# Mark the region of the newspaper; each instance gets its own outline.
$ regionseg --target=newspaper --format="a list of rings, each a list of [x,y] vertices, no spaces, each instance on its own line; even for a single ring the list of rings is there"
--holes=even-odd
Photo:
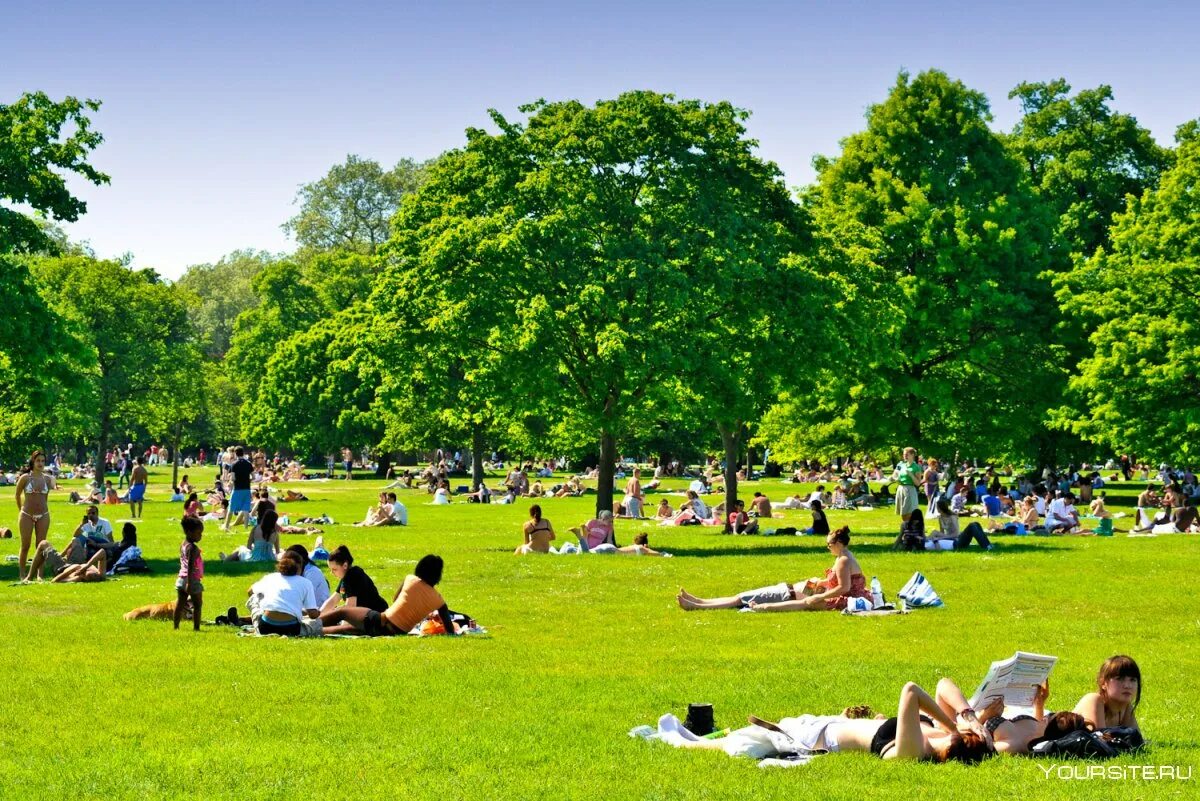
[[[1007,708],[1032,709],[1037,686],[1046,681],[1058,658],[1052,656],[1017,651],[1014,655],[1004,660],[993,662],[979,687],[969,701],[973,708],[983,708],[993,696],[1002,696]]]

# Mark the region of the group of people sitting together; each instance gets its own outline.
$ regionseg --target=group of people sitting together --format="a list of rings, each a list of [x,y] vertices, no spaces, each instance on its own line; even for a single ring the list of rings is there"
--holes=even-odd
[[[1071,711],[1048,712],[1045,705],[1049,697],[1048,681],[1036,687],[1031,714],[1017,714],[1008,718],[1002,697],[982,699],[983,707],[975,710],[956,683],[947,677],[940,680],[933,696],[912,681],[902,687],[895,716],[876,715],[868,706],[853,705],[834,715],[806,714],[774,722],[751,716],[750,725],[720,737],[706,738],[691,732],[670,715],[661,720],[656,737],[678,747],[719,750],[729,754],[763,759],[789,753],[811,754],[864,751],[886,760],[977,763],[996,755],[1028,755],[1039,743],[1064,738],[1072,733],[1120,729],[1125,737],[1139,731],[1135,711],[1141,700],[1142,682],[1139,666],[1127,655],[1115,655],[1104,662],[1096,676],[1096,688],[1083,695]]]
[[[650,556],[669,556],[664,552],[655,550],[649,546],[648,535],[644,533],[635,534],[632,545],[620,546],[616,541],[612,514],[604,509],[595,518],[568,530],[575,536],[576,542],[570,548],[564,547],[563,553],[574,552],[574,548],[586,553],[611,553]],[[556,552],[551,544],[557,537],[551,521],[543,517],[541,506],[534,503],[529,510],[529,517],[522,529],[523,541],[515,550],[515,555]]]
[[[370,576],[355,563],[349,549],[343,544],[327,555],[330,572],[338,582],[332,592],[323,572],[303,545],[296,544],[278,552],[278,530],[264,533],[262,553],[274,553],[275,570],[252,584],[247,593],[248,616],[241,615],[236,607],[230,607],[226,614],[217,618],[217,624],[248,625],[260,634],[289,636],[342,635],[386,636],[410,633],[422,626],[422,633],[456,633],[462,625],[470,625],[467,617],[451,613],[436,587],[442,579],[444,563],[438,555],[427,555],[419,560],[412,575],[407,576],[390,601],[384,600]],[[185,614],[190,614],[195,630],[199,630],[202,619],[205,565],[201,547],[205,524],[198,517],[187,516],[180,522],[184,537],[180,547],[173,622],[178,629]],[[423,628],[425,621],[435,615],[441,631]],[[263,515],[269,529],[273,512]]]

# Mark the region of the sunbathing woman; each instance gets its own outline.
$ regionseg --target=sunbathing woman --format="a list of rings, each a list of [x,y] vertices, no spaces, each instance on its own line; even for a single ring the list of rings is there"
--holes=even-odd
[[[1076,705],[1074,710],[1097,729],[1119,726],[1139,728],[1134,712],[1140,701],[1142,686],[1139,666],[1129,656],[1115,655],[1104,662],[1097,676],[1098,691],[1086,694]]]
[[[940,762],[959,761],[972,765],[995,753],[990,736],[964,698],[958,693],[959,704],[943,706],[917,685],[910,682],[901,689],[896,717],[885,719],[851,719],[843,715],[831,716],[804,715],[774,723],[751,716],[752,725],[735,731],[723,738],[702,739],[678,726],[665,739],[673,745],[691,748],[722,750],[731,755],[761,758],[790,751],[869,752],[886,760],[901,759]]]
[[[556,538],[552,525],[548,520],[542,518],[542,511],[540,505],[536,504],[530,506],[530,520],[525,523],[523,529],[524,543],[515,550],[515,555],[521,555],[531,553],[549,553],[550,547],[550,542]]]
[[[48,505],[48,493],[55,485],[53,477],[44,471],[46,459],[42,450],[36,450],[32,454],[26,466],[26,472],[17,479],[15,490],[16,503],[19,509],[19,530],[20,534],[19,571],[18,576],[27,578],[26,571],[28,554],[36,533],[36,545],[40,545],[46,539],[50,524],[50,513]]]
[[[1023,714],[1009,718],[1003,717],[1004,703],[1002,698],[996,697],[985,707],[979,711],[978,716],[984,727],[992,736],[997,753],[1013,755],[1028,754],[1032,746],[1043,740],[1056,740],[1076,730],[1089,730],[1093,727],[1081,716],[1072,712],[1062,712],[1046,715],[1044,705],[1049,695],[1048,682],[1044,682],[1035,692],[1032,716]],[[938,704],[949,711],[958,707],[963,697],[961,691],[951,679],[944,678],[939,681],[935,695]]]
[[[703,599],[693,595],[681,588],[677,600],[681,608],[690,611],[694,610],[750,607],[758,611],[820,611],[845,609],[849,597],[871,598],[863,573],[853,554],[848,549],[850,529],[844,526],[827,536],[827,546],[835,557],[834,567],[827,570],[825,579],[793,584],[785,583],[743,592],[731,597]]]

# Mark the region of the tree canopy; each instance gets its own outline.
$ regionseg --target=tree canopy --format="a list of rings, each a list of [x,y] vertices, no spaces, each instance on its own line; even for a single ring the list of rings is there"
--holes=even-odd
[[[1055,411],[1056,424],[1118,451],[1139,453],[1150,458],[1192,463],[1200,454],[1195,441],[1200,433],[1200,172],[1200,137],[1195,124],[1182,127],[1174,166],[1163,174],[1158,187],[1130,200],[1126,211],[1117,215],[1111,233],[1111,247],[1079,261],[1075,269],[1058,282],[1058,299],[1069,313],[1086,314],[1100,320],[1089,340],[1093,351],[1081,361],[1070,381],[1070,402]]]
[[[387,172],[375,161],[350,154],[343,164],[335,165],[322,179],[302,185],[295,200],[301,207],[299,213],[283,225],[284,230],[294,236],[300,247],[318,250],[348,249],[371,253],[389,237],[389,222],[403,197],[419,188],[424,179],[430,162],[419,163],[409,159],[402,160]]]
[[[57,103],[41,92],[25,93],[13,104],[0,104],[0,201],[24,205],[61,221],[76,221],[86,210],[86,203],[72,195],[62,172],[75,174],[96,185],[109,182],[109,177],[88,163],[88,156],[103,140],[103,136],[92,128],[88,113],[99,110],[100,102],[69,97]],[[0,204],[0,253],[55,251],[55,242],[33,218]]]

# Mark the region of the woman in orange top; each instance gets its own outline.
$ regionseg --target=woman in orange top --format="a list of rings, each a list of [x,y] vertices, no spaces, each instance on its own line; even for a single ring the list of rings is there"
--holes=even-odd
[[[323,625],[323,633],[327,635],[361,633],[371,636],[383,636],[406,634],[419,624],[432,612],[437,611],[447,632],[455,631],[449,610],[444,600],[435,588],[442,578],[444,563],[440,556],[426,555],[417,564],[412,575],[407,576],[388,608],[382,613],[368,607],[342,607],[328,611],[320,615]]]

